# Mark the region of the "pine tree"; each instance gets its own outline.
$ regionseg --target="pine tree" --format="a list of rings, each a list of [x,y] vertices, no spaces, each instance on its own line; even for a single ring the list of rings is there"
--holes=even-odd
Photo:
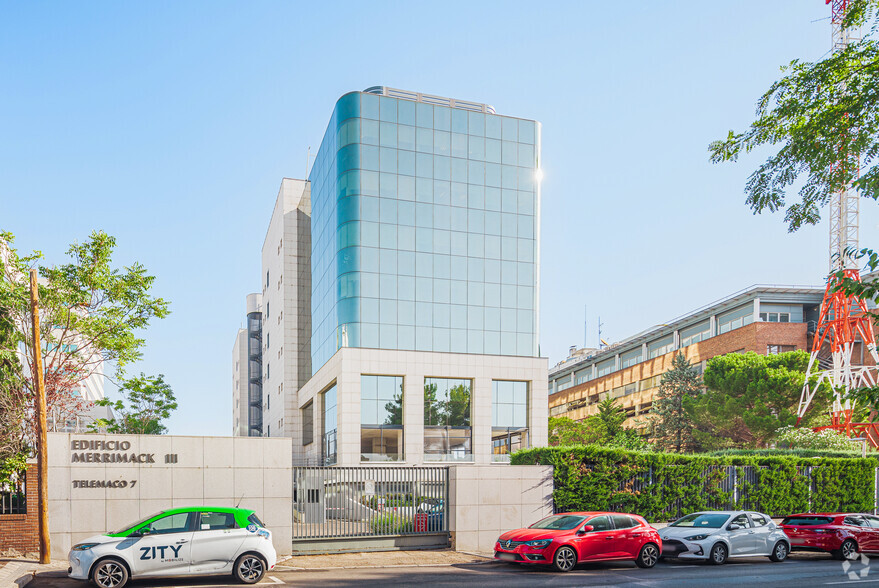
[[[674,356],[671,369],[662,375],[659,391],[652,403],[653,440],[660,449],[679,453],[694,449],[693,424],[684,407],[684,397],[695,396],[700,392],[702,385],[700,376],[686,358],[680,352]]]

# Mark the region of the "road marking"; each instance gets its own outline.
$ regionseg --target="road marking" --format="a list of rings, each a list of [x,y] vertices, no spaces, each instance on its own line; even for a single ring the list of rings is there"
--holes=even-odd
[[[277,585],[285,585],[285,583],[276,577],[274,576],[266,576],[273,582],[268,582],[262,581],[258,583],[260,584]]]
[[[879,579],[875,578],[874,579],[852,580],[832,582],[825,583],[824,585],[846,585],[860,583],[865,583],[870,582],[875,583],[879,582]]]

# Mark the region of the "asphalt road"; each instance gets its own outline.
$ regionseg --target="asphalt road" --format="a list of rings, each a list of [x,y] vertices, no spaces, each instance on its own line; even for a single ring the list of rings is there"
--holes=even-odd
[[[722,566],[661,561],[651,570],[642,570],[630,563],[582,564],[568,574],[558,574],[543,568],[497,563],[426,567],[374,568],[303,570],[286,570],[280,567],[268,574],[257,586],[285,586],[333,588],[339,587],[456,586],[466,585],[508,588],[514,586],[540,587],[597,586],[627,586],[671,588],[739,586],[745,585],[804,588],[822,586],[879,586],[879,558],[863,563],[857,561],[847,570],[855,576],[849,579],[842,563],[823,556],[795,554],[784,563],[773,563],[764,558],[735,559]],[[240,586],[229,577],[206,577],[197,579],[156,579],[133,581],[131,587],[186,588],[205,588],[219,586]],[[83,588],[84,583],[68,579],[63,572],[45,572],[38,575],[28,586],[34,588]]]

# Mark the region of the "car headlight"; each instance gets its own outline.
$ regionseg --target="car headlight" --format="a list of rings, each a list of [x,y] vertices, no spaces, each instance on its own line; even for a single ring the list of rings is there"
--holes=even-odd
[[[710,534],[697,534],[699,535],[695,535],[684,538],[689,541],[698,541],[706,539],[709,535]]]
[[[98,545],[98,543],[80,543],[82,544],[77,544],[72,547],[72,551],[83,551],[88,550]]]
[[[547,539],[543,540],[537,540],[525,542],[527,546],[537,548],[544,548],[548,546],[552,541],[552,539]]]

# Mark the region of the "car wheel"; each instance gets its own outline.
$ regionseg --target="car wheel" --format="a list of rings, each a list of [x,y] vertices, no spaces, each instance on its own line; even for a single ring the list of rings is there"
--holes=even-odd
[[[776,562],[782,562],[786,559],[789,554],[789,547],[785,541],[778,541],[775,545],[772,552],[769,557],[771,561]]]
[[[98,562],[93,568],[91,574],[91,579],[94,584],[100,588],[121,588],[128,583],[129,575],[127,568],[120,560],[114,559],[105,559]]]
[[[635,562],[638,567],[643,568],[652,568],[657,563],[660,554],[657,546],[651,542],[643,546]]]
[[[263,559],[256,555],[252,554],[245,554],[236,559],[234,570],[234,576],[241,582],[247,584],[253,584],[261,580],[266,571],[266,565]]]
[[[563,572],[567,572],[571,570],[576,566],[577,560],[576,552],[570,546],[561,546],[556,552],[553,558],[553,567],[556,571]]]
[[[839,549],[832,552],[835,558],[841,560],[851,560],[857,558],[858,548],[857,543],[851,539],[846,539],[841,545]]]
[[[709,562],[715,565],[719,565],[724,564],[728,556],[728,550],[725,544],[721,543],[716,543],[711,549],[709,556]]]

